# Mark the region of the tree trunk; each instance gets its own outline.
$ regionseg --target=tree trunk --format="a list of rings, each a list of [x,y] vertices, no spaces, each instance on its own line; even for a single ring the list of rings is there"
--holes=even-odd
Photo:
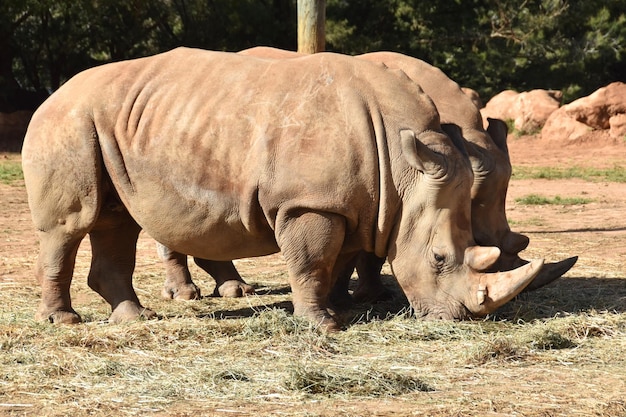
[[[325,16],[326,0],[298,0],[297,4],[298,26],[298,52],[308,54],[325,51]]]

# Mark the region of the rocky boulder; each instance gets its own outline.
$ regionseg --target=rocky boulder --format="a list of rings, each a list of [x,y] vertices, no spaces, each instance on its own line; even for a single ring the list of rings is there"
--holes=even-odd
[[[486,118],[494,118],[504,120],[513,120],[514,127],[517,131],[530,133],[540,130],[544,125],[551,114],[559,108],[563,94],[559,91],[538,89],[520,93],[512,90],[506,90],[498,94],[488,101],[485,107],[480,110],[486,127]]]
[[[600,88],[590,95],[579,99],[563,106],[551,115],[541,132],[542,138],[550,140],[561,140],[572,141],[580,139],[591,132],[602,131],[607,131],[610,137],[614,139],[626,139],[626,84],[622,82],[614,82],[605,87]]]

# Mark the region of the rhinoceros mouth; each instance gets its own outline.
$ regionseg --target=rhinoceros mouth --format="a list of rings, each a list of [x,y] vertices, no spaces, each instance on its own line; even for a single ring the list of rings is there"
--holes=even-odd
[[[434,302],[425,303],[423,299],[419,301],[410,301],[412,314],[415,318],[426,321],[436,321],[440,320],[451,321],[460,321],[470,319],[475,317],[467,307],[462,302],[454,302],[455,306],[441,302]]]

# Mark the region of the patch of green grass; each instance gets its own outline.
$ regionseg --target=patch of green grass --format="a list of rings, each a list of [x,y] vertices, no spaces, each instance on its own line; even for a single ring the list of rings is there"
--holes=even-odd
[[[551,180],[576,178],[594,182],[615,182],[622,183],[626,182],[626,168],[622,166],[617,165],[612,168],[606,168],[602,169],[576,166],[567,168],[551,167],[513,167],[512,179],[546,179]]]
[[[23,180],[23,174],[20,161],[11,160],[4,160],[0,159],[0,182],[7,184],[12,184],[18,181]]]
[[[580,197],[569,197],[563,198],[559,196],[556,196],[552,198],[535,194],[531,194],[526,196],[514,199],[516,203],[528,205],[578,205],[587,204],[594,201],[593,199],[584,198]]]

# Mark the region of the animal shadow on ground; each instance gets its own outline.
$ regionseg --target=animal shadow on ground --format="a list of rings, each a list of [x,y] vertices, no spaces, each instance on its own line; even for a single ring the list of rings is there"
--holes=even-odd
[[[540,289],[520,295],[493,314],[490,319],[497,321],[528,321],[549,318],[564,314],[574,314],[595,311],[602,311],[622,313],[626,312],[626,278],[567,277],[556,281]],[[377,320],[387,320],[399,314],[406,314],[410,312],[410,306],[395,278],[390,275],[381,275],[382,282],[391,295],[389,299],[372,303],[371,302],[353,303],[350,307],[337,309],[338,318],[345,326]],[[222,310],[198,316],[200,318],[210,317],[224,319],[251,317],[266,310],[283,309],[289,313],[293,313],[293,306],[290,300],[232,310]],[[262,289],[256,293],[262,295],[288,294],[290,290],[288,286],[275,289]],[[356,286],[356,280],[352,279],[350,286],[351,290]]]
[[[335,308],[336,315],[340,322],[345,325],[349,325],[356,322],[365,322],[375,320],[382,320],[409,310],[409,305],[407,300],[394,277],[390,275],[381,275],[382,281],[391,296],[389,299],[373,303],[369,302],[355,303],[347,307],[339,307]],[[289,301],[284,301],[230,310],[221,310],[215,311],[209,314],[200,314],[197,318],[212,318],[225,319],[251,317],[261,312],[274,309],[281,309],[293,314],[293,304]],[[263,297],[265,295],[283,295],[291,293],[290,286],[273,288],[260,287],[256,289],[256,295]],[[356,280],[352,279],[350,285],[351,292],[356,286]]]
[[[560,314],[574,314],[594,311],[601,312],[611,312],[622,313],[626,312],[626,278],[567,277],[563,278],[535,291],[522,294],[501,308],[493,317],[508,320],[514,319],[529,320],[554,317]]]
[[[266,295],[283,295],[288,294],[292,291],[291,290],[290,286],[285,286],[276,288],[263,287],[259,287],[255,288],[255,292],[256,294],[261,296]]]
[[[228,319],[252,317],[254,315],[264,311],[276,309],[281,309],[293,314],[293,305],[291,301],[282,301],[273,303],[256,306],[251,306],[243,308],[231,310],[221,310],[215,311],[209,314],[201,314],[197,316],[199,319],[205,318]]]

